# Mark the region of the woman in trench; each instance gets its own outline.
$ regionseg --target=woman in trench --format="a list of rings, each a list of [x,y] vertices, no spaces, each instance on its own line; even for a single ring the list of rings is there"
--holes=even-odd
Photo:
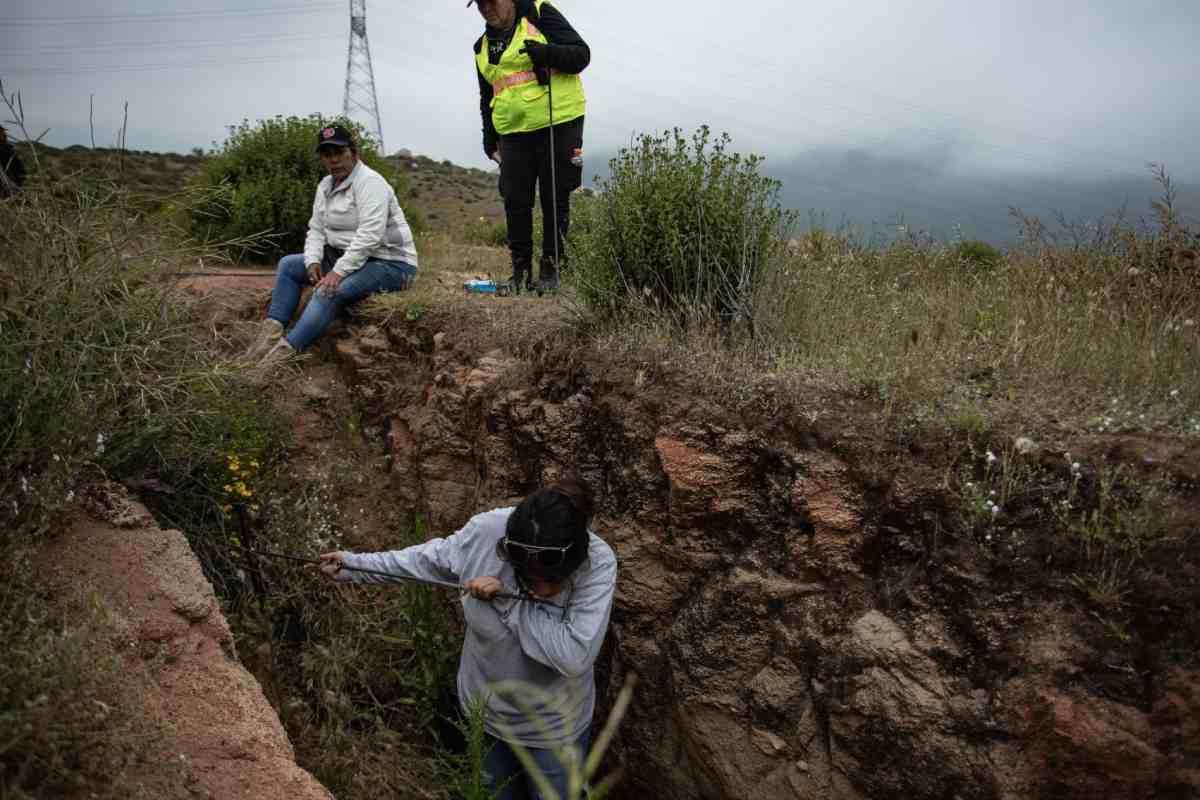
[[[512,746],[523,745],[558,796],[567,798],[569,748],[580,765],[588,752],[595,699],[594,665],[606,633],[614,594],[617,566],[613,550],[588,527],[594,505],[585,484],[570,477],[526,497],[519,505],[478,514],[455,534],[397,551],[363,554],[342,551],[322,554],[322,571],[336,581],[385,584],[390,579],[342,567],[366,569],[405,577],[457,582],[464,588],[463,604],[466,630],[457,679],[459,702],[465,711],[472,701],[482,701],[489,748],[484,767],[490,787],[501,800],[544,800],[533,778],[527,776]],[[534,703],[535,712],[499,684],[518,682],[533,688],[542,702]],[[544,602],[506,598],[500,595],[526,595]]]

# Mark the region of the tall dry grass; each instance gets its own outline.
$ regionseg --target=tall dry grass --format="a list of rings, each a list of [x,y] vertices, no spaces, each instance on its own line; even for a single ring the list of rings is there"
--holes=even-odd
[[[756,297],[756,321],[773,354],[786,369],[874,389],[882,398],[929,404],[966,403],[993,398],[1110,427],[1130,416],[1140,422],[1195,428],[1200,401],[1200,268],[1174,258],[1167,227],[1147,232],[1117,221],[1076,246],[1053,240],[1034,220],[1026,220],[1024,242],[993,266],[964,259],[959,247],[909,239],[880,248],[862,247],[849,238],[820,230],[811,230],[771,264]]]

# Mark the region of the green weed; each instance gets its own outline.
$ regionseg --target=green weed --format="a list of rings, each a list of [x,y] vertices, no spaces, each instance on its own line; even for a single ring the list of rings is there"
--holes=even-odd
[[[7,645],[0,663],[0,797],[22,800],[51,796],[85,796],[112,799],[141,796],[127,774],[151,733],[141,728],[113,690],[123,665],[111,646],[117,635],[107,609],[94,598],[79,596],[62,586],[57,593],[22,576],[21,572],[37,568],[9,550],[12,568],[25,567],[0,585],[0,633]]]
[[[359,149],[359,159],[388,179],[403,203],[408,187],[407,179],[377,152],[375,144],[358,124],[341,118],[329,120],[313,115],[306,117],[276,117],[251,124],[248,120],[230,128],[229,136],[222,146],[215,146],[196,183],[204,195],[191,209],[192,232],[203,240],[237,241],[270,233],[270,240],[258,239],[252,252],[265,261],[274,261],[286,254],[302,251],[316,187],[325,174],[314,151],[318,130],[326,124],[341,124],[353,130]],[[235,258],[246,254],[246,247],[227,248]]]

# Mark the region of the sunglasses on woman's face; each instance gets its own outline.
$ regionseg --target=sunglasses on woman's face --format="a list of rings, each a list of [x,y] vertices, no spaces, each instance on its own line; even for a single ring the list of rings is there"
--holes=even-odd
[[[499,544],[501,555],[507,561],[518,567],[533,569],[552,569],[562,565],[565,561],[567,552],[572,547],[572,543],[559,547],[535,546],[512,541],[508,537],[504,537]]]

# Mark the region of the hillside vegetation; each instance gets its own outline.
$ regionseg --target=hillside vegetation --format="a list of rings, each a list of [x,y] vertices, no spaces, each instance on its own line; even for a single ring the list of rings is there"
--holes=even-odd
[[[448,382],[433,375],[435,328],[452,333],[452,356],[475,365],[496,347],[521,363],[506,381],[536,376],[535,390],[561,403],[588,369],[628,391],[711,403],[728,411],[727,425],[834,423],[898,459],[951,441],[963,454],[932,459],[941,470],[936,532],[998,572],[1050,588],[1096,622],[1113,654],[1153,648],[1163,663],[1195,666],[1196,618],[1165,626],[1159,610],[1174,591],[1190,602],[1188,533],[1159,513],[1186,481],[1066,458],[1050,448],[1075,437],[1135,433],[1190,444],[1200,432],[1200,278],[1193,232],[1174,212],[1168,175],[1150,228],[1115,221],[1084,236],[1024,219],[1022,245],[1002,254],[974,244],[909,238],[875,247],[844,231],[798,228],[754,159],[728,153],[705,132],[643,137],[619,156],[596,196],[578,196],[565,287],[553,298],[470,298],[460,290],[464,277],[507,274],[494,174],[418,157],[395,158],[407,204],[426,219],[420,276],[414,290],[371,301],[349,325],[376,349],[336,356],[371,392],[349,396],[322,422],[332,454],[310,450],[293,429],[309,401],[294,397],[295,373],[278,375],[268,389],[230,362],[244,343],[243,319],[196,318],[174,279],[193,264],[261,244],[257,217],[240,219],[221,241],[199,241],[183,224],[210,199],[194,187],[213,157],[37,148],[27,191],[0,202],[0,481],[5,486],[0,541],[13,568],[0,597],[0,633],[22,647],[0,667],[0,796],[135,796],[122,768],[136,758],[138,732],[106,703],[105,676],[121,667],[116,659],[88,660],[89,647],[105,636],[105,611],[38,583],[37,548],[87,505],[90,484],[111,478],[141,488],[162,522],[186,531],[228,608],[245,655],[280,713],[304,765],[344,799],[376,797],[380,786],[442,798],[450,785],[469,786],[479,764],[446,752],[451,732],[433,737],[458,640],[453,615],[421,592],[398,593],[382,602],[344,602],[295,576],[267,603],[255,598],[228,546],[241,544],[235,507],[242,505],[267,545],[292,551],[352,540],[353,521],[378,517],[356,544],[395,544],[427,535],[394,500],[387,464],[373,498],[350,483],[356,467],[390,458],[385,414],[363,415]],[[1117,700],[1145,702],[1146,686],[1122,675],[1104,686]],[[876,564],[888,597],[900,596],[922,567],[901,575]],[[286,235],[311,202],[311,189],[288,194]],[[1044,535],[1026,550],[999,545],[1031,531]],[[935,556],[906,552],[886,553],[927,567]],[[257,315],[262,298],[253,295],[238,313]],[[324,470],[301,475],[296,462]]]

